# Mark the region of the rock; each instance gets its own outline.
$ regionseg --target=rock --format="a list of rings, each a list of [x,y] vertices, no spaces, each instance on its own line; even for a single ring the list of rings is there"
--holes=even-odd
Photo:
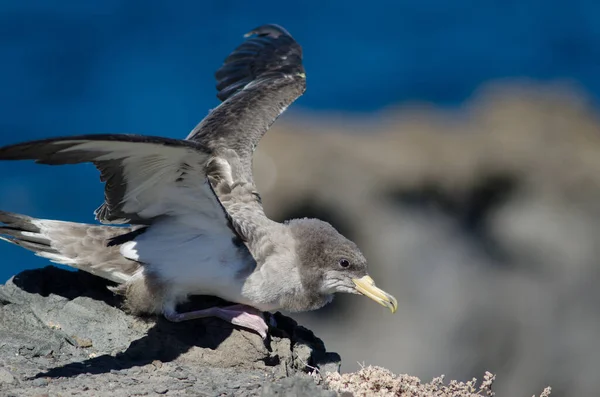
[[[265,385],[262,391],[262,396],[299,397],[309,396],[316,397],[336,397],[336,392],[325,390],[315,384],[314,380],[310,376],[306,375],[303,376],[297,375],[296,376],[287,378],[274,383]]]
[[[11,384],[15,382],[15,378],[14,377],[7,369],[1,368],[0,369],[0,385],[5,384]]]
[[[43,378],[37,378],[33,380],[32,379],[31,383],[33,386],[38,387],[44,387],[48,385],[49,383],[49,381],[47,379]]]
[[[50,395],[86,392],[95,395],[131,395],[182,394],[207,395],[285,395],[284,390],[311,390],[311,395],[317,395],[323,389],[308,377],[314,386],[305,385],[306,380],[294,376],[320,368],[340,368],[339,354],[327,352],[322,341],[311,332],[279,313],[274,314],[269,338],[266,342],[252,332],[240,329],[217,319],[205,319],[175,324],[158,317],[141,318],[131,316],[119,309],[120,299],[106,288],[108,282],[83,272],[72,272],[49,266],[42,269],[24,271],[0,287],[0,394],[39,395],[39,387],[45,387]],[[197,309],[222,302],[214,297],[197,297],[190,305]],[[18,384],[12,374],[3,368],[14,368],[24,380]]]
[[[86,338],[81,338],[75,335],[73,335],[72,338],[76,343],[77,345],[75,346],[82,348],[86,348],[91,347],[93,346],[93,342],[90,339]]]

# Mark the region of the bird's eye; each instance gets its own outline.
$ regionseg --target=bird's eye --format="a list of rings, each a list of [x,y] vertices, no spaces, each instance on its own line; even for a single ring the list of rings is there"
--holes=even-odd
[[[345,268],[349,267],[350,264],[348,260],[346,259],[340,259],[339,263],[341,267]]]

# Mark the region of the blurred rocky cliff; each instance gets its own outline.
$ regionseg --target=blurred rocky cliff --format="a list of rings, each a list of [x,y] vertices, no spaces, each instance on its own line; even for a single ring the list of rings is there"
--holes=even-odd
[[[464,380],[488,370],[498,375],[496,390],[500,396],[531,395],[551,384],[554,396],[570,395],[593,396],[600,386],[597,372],[600,365],[600,292],[598,288],[600,243],[600,121],[596,111],[583,93],[565,83],[545,85],[522,81],[493,83],[478,92],[459,110],[447,111],[424,104],[410,104],[367,117],[297,115],[278,122],[261,143],[254,165],[267,214],[279,220],[304,216],[325,218],[360,246],[370,262],[371,273],[380,286],[396,296],[401,304],[396,316],[363,297],[342,296],[327,308],[314,313],[294,316],[320,334],[330,348],[344,356],[343,370],[355,370],[360,363],[381,365],[400,373],[410,373],[427,380],[441,373]]]

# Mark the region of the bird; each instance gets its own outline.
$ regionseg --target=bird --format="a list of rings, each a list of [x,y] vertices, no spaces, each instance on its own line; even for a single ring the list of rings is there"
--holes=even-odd
[[[113,292],[124,295],[124,308],[135,315],[160,315],[173,322],[216,317],[267,338],[269,328],[264,313],[280,310],[295,312],[316,310],[331,302],[335,293],[361,294],[386,307],[393,313],[397,310],[397,299],[376,286],[367,269],[367,260],[355,243],[343,236],[330,224],[319,219],[303,218],[277,222],[266,216],[252,173],[253,154],[260,140],[274,122],[306,90],[306,78],[301,47],[284,27],[268,23],[244,35],[244,40],[226,59],[215,75],[219,104],[183,139],[131,134],[97,134],[61,137],[20,143],[0,148],[0,160],[29,160],[48,165],[91,163],[99,170],[104,187],[104,201],[94,212],[97,223],[87,224],[37,218],[0,210],[0,239],[32,251],[40,257],[90,273],[116,283]],[[232,304],[182,312],[177,307],[195,295],[216,296]]]

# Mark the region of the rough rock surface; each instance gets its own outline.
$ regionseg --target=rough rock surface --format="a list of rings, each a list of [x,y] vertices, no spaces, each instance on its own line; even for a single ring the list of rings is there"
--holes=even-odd
[[[144,319],[131,316],[119,309],[120,299],[106,289],[106,281],[83,272],[71,272],[51,266],[41,269],[24,271],[0,287],[0,396],[64,395],[129,396],[135,395],[264,396],[300,395],[325,396],[335,395],[319,386],[303,371],[318,368],[323,372],[339,370],[340,358],[336,353],[327,353],[321,340],[289,318],[277,313],[273,316],[277,325],[270,330],[270,338],[265,342],[256,334],[238,329],[217,319],[205,319],[176,324],[154,317]],[[220,303],[216,298],[200,297],[192,303],[195,308]]]

